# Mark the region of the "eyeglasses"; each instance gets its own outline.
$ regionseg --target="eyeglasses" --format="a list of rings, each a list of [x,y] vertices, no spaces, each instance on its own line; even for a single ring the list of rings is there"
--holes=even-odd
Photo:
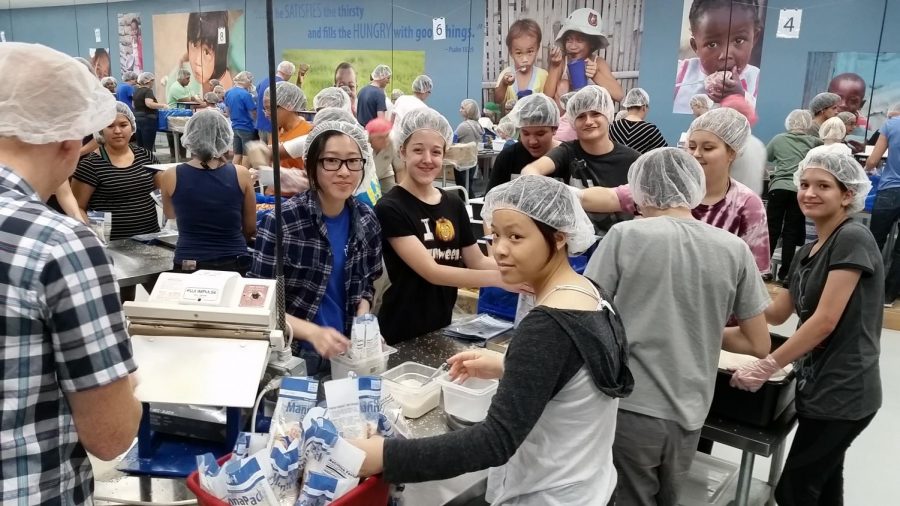
[[[358,172],[363,170],[366,160],[362,158],[353,158],[345,159],[327,157],[325,158],[319,159],[323,169],[330,172],[336,172],[340,170],[342,166],[346,165],[347,169],[352,172]]]

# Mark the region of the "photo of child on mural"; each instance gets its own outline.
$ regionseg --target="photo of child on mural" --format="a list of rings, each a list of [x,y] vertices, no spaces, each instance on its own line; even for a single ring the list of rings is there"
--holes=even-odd
[[[143,40],[141,30],[141,19],[139,13],[125,13],[117,16],[118,28],[119,56],[121,73],[132,71],[139,74],[144,70],[143,58]]]
[[[729,95],[743,95],[749,104],[754,107],[758,96],[763,33],[765,24],[766,0],[685,0],[680,49],[676,71],[673,113],[691,114],[690,99],[697,95],[706,95],[716,104]]]

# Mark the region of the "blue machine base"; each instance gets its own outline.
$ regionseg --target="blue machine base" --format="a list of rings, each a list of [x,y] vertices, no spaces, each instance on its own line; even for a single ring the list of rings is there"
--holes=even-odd
[[[152,455],[147,458],[139,458],[139,448],[136,444],[122,459],[117,469],[128,474],[144,475],[171,478],[184,478],[197,469],[196,456],[208,453],[214,454],[217,459],[231,452],[234,447],[221,442],[206,441],[159,433],[154,433],[152,439]]]

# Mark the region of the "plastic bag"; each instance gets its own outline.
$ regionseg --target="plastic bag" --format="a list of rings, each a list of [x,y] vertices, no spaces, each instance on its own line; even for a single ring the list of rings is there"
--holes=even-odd
[[[270,471],[271,465],[264,453],[243,460],[239,463],[235,460],[231,461],[225,468],[227,475],[227,501],[231,504],[266,504],[270,505],[278,503],[277,497],[271,487],[265,470]]]
[[[300,455],[301,439],[293,439],[285,450],[276,445],[271,449],[270,457],[272,472],[270,483],[282,506],[292,506],[299,496],[299,483],[301,460]]]
[[[196,456],[198,470],[198,475],[199,482],[202,488],[214,496],[219,499],[225,499],[227,494],[227,478],[226,474],[219,465],[214,455],[210,453]]]
[[[367,358],[371,356],[377,355],[382,352],[382,336],[380,332],[380,327],[376,316],[372,314],[365,314],[354,318],[351,330],[351,344],[347,354],[351,359],[356,360]]]
[[[377,426],[380,413],[380,403],[382,387],[382,381],[380,377],[367,376],[357,378],[358,383],[359,405],[360,412],[364,420],[372,427]]]
[[[337,478],[318,473],[311,473],[303,486],[300,496],[296,502],[296,506],[324,506],[334,500],[338,482]]]
[[[89,228],[96,234],[103,244],[108,244],[110,239],[112,226],[112,214],[109,212],[91,211],[87,211],[88,221]]]
[[[315,407],[318,388],[318,381],[307,377],[286,377],[282,381],[270,429],[270,438],[269,447],[278,444],[283,449],[287,449],[293,440],[300,439],[303,434],[301,424],[308,411]]]

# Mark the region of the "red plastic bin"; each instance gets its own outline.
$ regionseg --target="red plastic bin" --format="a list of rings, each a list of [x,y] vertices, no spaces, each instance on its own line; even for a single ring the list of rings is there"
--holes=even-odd
[[[368,478],[348,493],[331,503],[331,506],[370,506],[387,505],[389,498],[389,484],[382,479],[381,475],[377,475]],[[230,506],[227,502],[220,500],[201,488],[198,471],[194,471],[188,477],[186,483],[189,490],[196,496],[199,506]],[[222,465],[230,458],[230,454],[218,460],[218,464]]]

